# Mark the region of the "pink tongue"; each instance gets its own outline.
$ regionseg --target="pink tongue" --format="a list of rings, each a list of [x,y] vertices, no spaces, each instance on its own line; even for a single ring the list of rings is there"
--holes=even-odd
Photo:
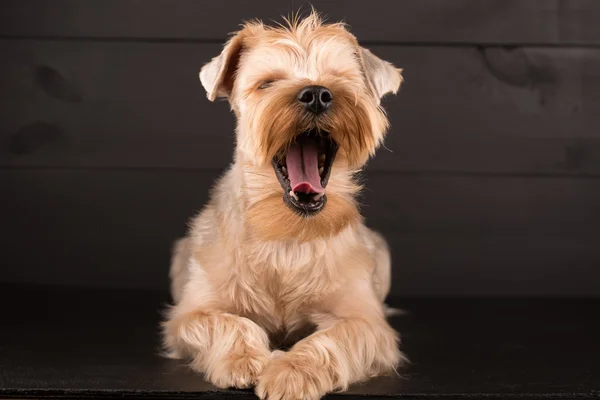
[[[318,157],[318,148],[316,143],[311,140],[307,140],[302,143],[294,143],[288,150],[286,156],[286,164],[291,187],[294,192],[311,193],[322,193],[326,190],[321,186],[321,179],[319,174]]]

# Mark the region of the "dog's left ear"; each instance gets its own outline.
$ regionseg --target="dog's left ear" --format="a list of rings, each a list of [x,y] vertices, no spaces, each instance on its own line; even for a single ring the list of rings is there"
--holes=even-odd
[[[360,47],[360,50],[365,72],[366,79],[377,98],[380,99],[385,95],[389,93],[396,94],[403,80],[402,73],[402,69],[394,67],[392,64],[379,58],[366,48]]]
[[[233,88],[233,83],[242,48],[243,30],[231,38],[224,47],[220,55],[216,56],[208,63],[203,66],[199,74],[200,80],[207,93],[207,96],[210,101],[214,101],[218,97],[229,97]]]

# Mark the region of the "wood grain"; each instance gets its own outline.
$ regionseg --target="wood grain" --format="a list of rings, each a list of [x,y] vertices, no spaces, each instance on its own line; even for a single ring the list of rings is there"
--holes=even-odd
[[[209,103],[197,77],[200,66],[220,51],[219,44],[78,42],[9,40],[0,42],[0,49],[8,61],[0,65],[0,83],[3,88],[0,112],[0,165],[4,167],[148,168],[221,169],[229,163],[232,154],[234,119],[225,102]],[[372,170],[427,173],[467,173],[555,175],[599,175],[600,169],[600,49],[530,48],[371,46],[375,53],[405,68],[406,82],[397,97],[388,97],[384,103],[392,122],[392,130],[383,149],[371,164]]]

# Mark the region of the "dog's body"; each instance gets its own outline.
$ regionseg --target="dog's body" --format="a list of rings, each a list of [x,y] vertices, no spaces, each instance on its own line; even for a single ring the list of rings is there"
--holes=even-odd
[[[397,335],[385,320],[383,301],[390,288],[390,257],[384,238],[364,226],[354,199],[359,189],[353,174],[362,167],[382,141],[388,123],[378,103],[384,94],[397,91],[401,81],[400,71],[361,48],[341,24],[323,25],[315,13],[305,19],[272,29],[257,22],[246,25],[201,72],[201,79],[210,99],[227,96],[238,119],[235,162],[213,190],[210,202],[192,222],[190,234],[176,244],[171,268],[172,292],[175,304],[164,326],[165,344],[171,357],[191,359],[193,368],[219,387],[246,387],[257,384],[256,393],[263,399],[317,399],[329,391],[346,389],[350,383],[392,371],[401,359]],[[286,352],[272,351],[277,338],[291,337],[311,327],[316,330]]]

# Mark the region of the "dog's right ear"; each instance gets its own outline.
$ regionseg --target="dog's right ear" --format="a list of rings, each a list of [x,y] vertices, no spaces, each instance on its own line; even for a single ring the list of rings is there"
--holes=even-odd
[[[208,63],[203,66],[199,74],[200,80],[207,93],[207,97],[210,101],[214,101],[218,97],[229,97],[233,88],[233,83],[237,67],[243,46],[244,29],[233,36],[225,45],[220,55],[214,58]]]

